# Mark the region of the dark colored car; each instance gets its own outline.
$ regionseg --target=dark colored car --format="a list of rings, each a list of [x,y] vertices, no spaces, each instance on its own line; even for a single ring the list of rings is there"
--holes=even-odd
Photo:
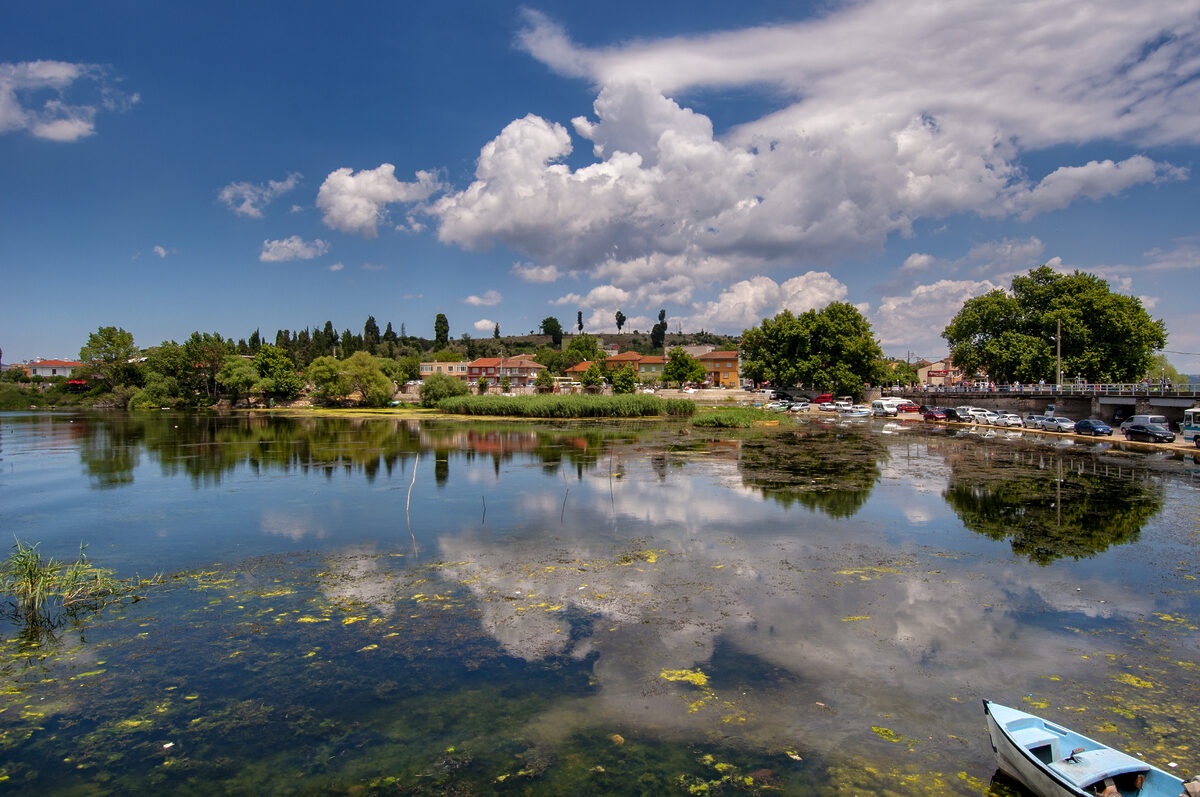
[[[1175,441],[1175,434],[1165,427],[1157,424],[1132,424],[1124,429],[1124,434],[1127,440],[1141,441],[1155,443],[1169,443]]]
[[[971,423],[973,419],[968,416],[961,413],[956,408],[944,408],[942,411],[947,421],[962,422]]]
[[[1113,433],[1113,428],[1101,420],[1092,418],[1078,421],[1075,425],[1075,434],[1089,434],[1094,436],[1103,435],[1111,436]]]
[[[897,408],[898,412],[920,412],[920,406],[912,402],[906,402],[898,405]]]
[[[940,408],[932,407],[934,408],[927,408],[923,415],[924,420],[932,422],[937,421],[946,421],[946,414],[944,410]]]

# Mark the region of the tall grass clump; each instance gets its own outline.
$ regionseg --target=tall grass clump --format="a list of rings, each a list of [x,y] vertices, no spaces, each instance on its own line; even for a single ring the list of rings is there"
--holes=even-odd
[[[778,415],[761,409],[748,408],[723,408],[698,414],[691,420],[691,425],[695,427],[712,428],[748,428],[758,423],[773,420],[778,421]]]
[[[492,395],[455,397],[442,399],[436,406],[443,412],[463,415],[560,419],[589,418],[637,418],[663,416],[691,416],[696,410],[695,402],[684,399],[663,399],[648,395],[544,395],[508,397]]]
[[[151,582],[115,579],[111,570],[97,567],[87,558],[82,545],[77,560],[66,562],[41,555],[36,546],[17,540],[7,559],[0,563],[0,591],[11,619],[29,625],[57,626],[81,613],[98,611],[108,605],[132,596],[136,589]]]

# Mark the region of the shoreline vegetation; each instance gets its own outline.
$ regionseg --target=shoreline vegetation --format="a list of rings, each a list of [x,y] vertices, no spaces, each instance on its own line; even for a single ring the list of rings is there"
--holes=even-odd
[[[508,397],[500,396],[478,395],[444,398],[435,407],[442,412],[456,415],[553,419],[611,418],[688,417],[696,412],[696,403],[686,399],[667,399],[646,395],[544,395]]]

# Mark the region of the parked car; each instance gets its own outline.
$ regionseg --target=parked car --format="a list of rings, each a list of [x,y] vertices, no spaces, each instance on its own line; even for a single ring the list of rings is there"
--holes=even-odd
[[[1157,443],[1157,442],[1168,443],[1174,442],[1176,435],[1165,426],[1158,424],[1152,424],[1136,423],[1124,428],[1123,432],[1127,440]]]
[[[976,423],[987,425],[995,425],[999,415],[991,411],[979,408],[974,408],[969,413]]]
[[[1075,422],[1069,418],[1057,417],[1045,418],[1042,424],[1043,430],[1067,433],[1072,433],[1075,429]]]
[[[800,412],[802,411],[807,412],[810,408],[810,403],[806,401],[800,401],[798,402],[793,402],[790,406],[790,411],[795,412]]]
[[[931,408],[927,408],[923,415],[924,420],[929,422],[944,421],[947,419],[946,412],[940,408],[933,407]]]
[[[1076,421],[1075,428],[1076,434],[1090,434],[1094,436],[1102,435],[1111,436],[1113,433],[1113,428],[1101,420],[1092,418]]]
[[[897,410],[900,412],[920,412],[920,406],[912,402],[905,402],[898,405]]]
[[[1043,428],[1042,423],[1048,420],[1045,416],[1039,415],[1029,415],[1024,418],[1023,423],[1026,428],[1039,429]]]
[[[832,402],[833,398],[832,394],[826,393],[827,394],[822,394],[817,397],[813,399],[811,403],[816,404],[826,404]]]
[[[999,413],[996,422],[996,426],[1011,427],[1023,427],[1023,422],[1019,415],[1012,413]]]
[[[961,422],[971,422],[971,419],[969,415],[962,412],[960,408],[944,408],[943,411],[946,421]]]

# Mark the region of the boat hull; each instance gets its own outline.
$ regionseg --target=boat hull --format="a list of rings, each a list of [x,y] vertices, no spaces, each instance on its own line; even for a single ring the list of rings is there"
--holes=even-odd
[[[1182,780],[1139,759],[1033,715],[984,700],[989,735],[999,769],[1040,797],[1093,797],[1111,782],[1121,795],[1135,794],[1139,797],[1178,797],[1183,790]]]

